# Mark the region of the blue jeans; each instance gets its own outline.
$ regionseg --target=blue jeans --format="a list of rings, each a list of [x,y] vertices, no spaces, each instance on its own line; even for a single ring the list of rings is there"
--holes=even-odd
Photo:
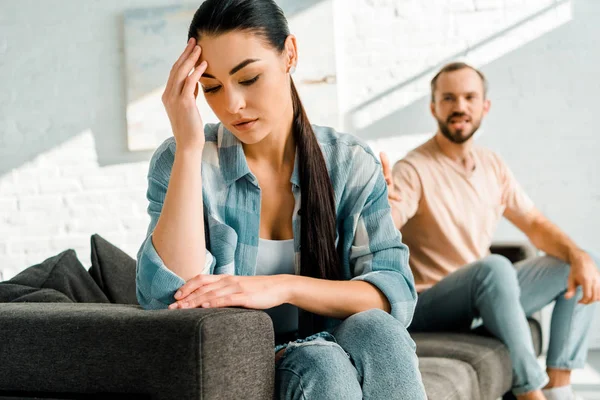
[[[595,314],[595,304],[585,305],[576,303],[581,297],[580,287],[575,297],[569,300],[564,298],[570,266],[557,258],[545,256],[525,260],[514,265],[504,256],[492,255],[462,268],[449,275],[430,289],[420,294],[410,332],[449,330],[453,328],[469,329],[474,318],[481,317],[484,326],[507,346],[512,361],[513,375],[513,393],[517,395],[544,387],[548,381],[547,375],[537,362],[526,317],[555,301],[546,363],[549,368],[568,369],[580,368],[584,366],[587,354],[590,325]]]
[[[279,399],[293,400],[356,399],[398,399],[417,400],[426,399],[416,356],[414,342],[403,325],[386,312],[378,309],[373,309],[350,316],[330,333],[322,333],[308,340],[290,343],[276,366],[276,378],[275,397]]]

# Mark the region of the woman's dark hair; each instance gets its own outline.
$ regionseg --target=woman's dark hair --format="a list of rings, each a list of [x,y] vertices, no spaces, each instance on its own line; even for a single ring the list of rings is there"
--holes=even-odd
[[[300,250],[301,266],[301,275],[310,277],[334,280],[341,279],[340,261],[335,247],[336,225],[336,209],[333,189],[322,152],[292,80],[291,87],[294,114],[292,128],[298,151],[301,194],[301,246]],[[199,40],[203,35],[214,36],[234,31],[245,31],[253,33],[264,40],[267,45],[280,52],[284,52],[286,39],[290,34],[287,21],[281,8],[272,0],[206,0],[195,13],[189,29],[188,39],[193,37]],[[305,312],[301,314],[299,326],[300,335],[308,335],[324,329],[324,319],[320,316]]]

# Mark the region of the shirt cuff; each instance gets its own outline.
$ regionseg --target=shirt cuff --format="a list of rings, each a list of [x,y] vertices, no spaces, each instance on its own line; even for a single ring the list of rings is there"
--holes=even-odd
[[[410,326],[416,304],[416,293],[413,287],[400,272],[393,271],[373,271],[353,278],[352,280],[369,282],[375,286],[385,295],[389,302],[391,309],[390,314],[399,321],[406,327]]]

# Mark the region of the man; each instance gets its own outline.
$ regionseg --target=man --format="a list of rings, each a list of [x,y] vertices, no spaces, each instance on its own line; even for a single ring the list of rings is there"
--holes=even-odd
[[[481,72],[464,63],[453,63],[444,67],[432,80],[431,112],[438,122],[439,129],[433,138],[410,153],[390,170],[387,155],[381,154],[394,221],[411,253],[410,262],[420,295],[411,330],[416,331],[447,330],[458,326],[468,328],[475,317],[481,317],[486,328],[508,346],[513,366],[513,393],[520,399],[573,399],[570,383],[571,369],[583,367],[586,359],[590,324],[595,314],[595,302],[600,300],[600,275],[595,261],[539,212],[517,182],[509,169],[498,155],[473,143],[473,136],[490,107],[490,101],[486,97],[486,80]],[[506,258],[488,253],[494,231],[502,215],[527,235],[533,244],[548,255],[512,265]],[[555,301],[546,373],[537,363],[526,317],[551,303]]]

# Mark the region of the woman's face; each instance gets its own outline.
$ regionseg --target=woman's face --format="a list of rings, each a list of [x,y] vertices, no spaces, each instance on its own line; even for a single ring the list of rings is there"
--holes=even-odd
[[[204,36],[198,43],[202,50],[199,63],[206,60],[208,64],[206,71],[200,79],[200,88],[204,93],[207,102],[220,121],[244,144],[254,144],[261,141],[274,130],[289,128],[293,111],[290,86],[289,68],[296,63],[295,39],[291,35],[286,42],[286,49],[282,52],[267,46],[263,38],[253,33],[238,31],[215,36]]]

